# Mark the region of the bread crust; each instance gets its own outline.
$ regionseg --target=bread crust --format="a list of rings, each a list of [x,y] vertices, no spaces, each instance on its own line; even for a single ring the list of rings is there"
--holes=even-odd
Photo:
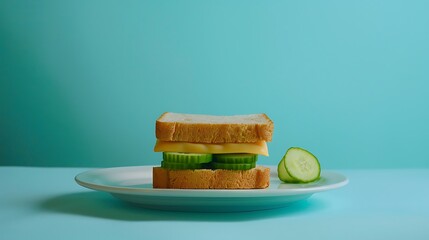
[[[168,112],[161,115],[156,122],[156,138],[163,141],[203,143],[249,143],[261,141],[271,141],[274,127],[273,121],[265,114],[258,114],[258,117],[261,123],[205,123],[191,122],[169,121],[163,121],[164,115],[165,117]],[[229,116],[224,116],[226,120]]]
[[[209,169],[187,170],[170,170],[159,167],[153,167],[153,188],[194,189],[260,189],[267,188],[270,183],[270,168],[259,166],[249,170],[225,170],[221,169],[213,170]]]

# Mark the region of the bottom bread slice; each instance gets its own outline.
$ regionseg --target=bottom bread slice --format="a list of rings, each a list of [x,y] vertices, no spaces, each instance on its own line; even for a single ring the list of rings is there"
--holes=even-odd
[[[208,169],[186,170],[170,170],[159,167],[153,167],[153,188],[194,189],[260,189],[267,188],[270,183],[270,169],[262,166],[256,166],[258,167],[248,170],[228,170],[218,169],[214,170]]]

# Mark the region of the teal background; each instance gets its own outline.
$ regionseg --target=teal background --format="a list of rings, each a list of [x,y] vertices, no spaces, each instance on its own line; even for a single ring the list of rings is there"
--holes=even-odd
[[[210,114],[243,114],[265,112],[275,123],[274,141],[269,143],[270,157],[260,157],[261,164],[277,164],[289,146],[305,147],[318,156],[323,168],[429,168],[428,150],[429,146],[429,1],[270,1],[241,0],[121,1],[24,1],[0,0],[0,165],[63,166],[101,167],[152,164],[159,164],[161,155],[153,152],[155,119],[164,111]]]

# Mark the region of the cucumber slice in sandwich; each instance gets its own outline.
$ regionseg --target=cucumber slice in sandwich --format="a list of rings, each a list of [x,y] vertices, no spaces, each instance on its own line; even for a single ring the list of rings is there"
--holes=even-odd
[[[207,154],[189,153],[169,152],[163,152],[163,159],[165,162],[178,163],[188,163],[192,164],[201,163],[207,163],[212,161],[212,154]]]
[[[286,153],[280,162],[278,166],[278,176],[281,181],[295,183],[304,183],[311,182],[317,180],[320,176],[321,171],[320,164],[317,158],[312,154],[308,151],[304,149],[296,147],[293,147],[288,149]]]
[[[192,169],[190,170],[197,169],[204,169],[208,167],[206,163],[178,163],[163,161],[161,161],[161,167],[172,170],[183,170]]]
[[[235,170],[248,170],[254,168],[255,168],[256,164],[254,163],[243,163],[239,164],[225,163],[212,162],[212,168],[215,169]]]
[[[220,163],[229,163],[233,164],[238,163],[254,163],[257,161],[258,155],[256,154],[238,153],[234,153],[236,154],[214,154],[213,157],[213,161]]]

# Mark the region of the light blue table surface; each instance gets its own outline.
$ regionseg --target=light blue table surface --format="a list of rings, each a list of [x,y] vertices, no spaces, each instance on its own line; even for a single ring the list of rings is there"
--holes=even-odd
[[[285,208],[264,211],[235,213],[193,213],[147,210],[126,204],[112,197],[108,193],[97,192],[83,188],[74,182],[75,175],[88,169],[74,168],[0,167],[0,239],[184,239],[429,239],[429,169],[381,170],[336,170],[350,179],[349,185],[340,189],[315,194],[309,199]]]

